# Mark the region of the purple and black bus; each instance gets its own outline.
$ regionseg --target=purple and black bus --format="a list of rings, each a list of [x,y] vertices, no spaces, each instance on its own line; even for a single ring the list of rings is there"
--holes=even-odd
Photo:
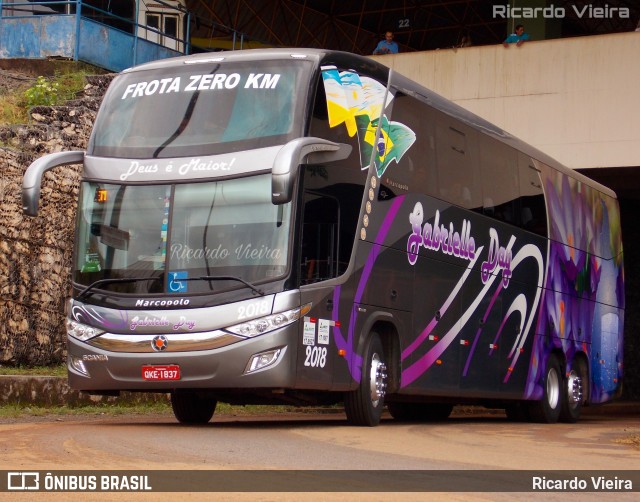
[[[36,216],[42,175],[48,169],[67,164],[83,164],[76,224],[72,295],[68,302],[68,371],[71,388],[107,396],[125,391],[170,393],[176,419],[185,423],[208,423],[218,402],[310,405],[344,403],[349,423],[372,426],[379,423],[384,406],[398,420],[446,419],[455,404],[470,403],[506,409],[509,418],[547,422],[576,421],[583,406],[608,401],[621,390],[624,307],[623,259],[618,205],[614,192],[569,169],[493,125],[371,59],[338,51],[277,49],[196,55],[148,63],[122,72],[112,82],[102,104],[86,151],[54,153],[36,160],[24,174],[24,212]]]

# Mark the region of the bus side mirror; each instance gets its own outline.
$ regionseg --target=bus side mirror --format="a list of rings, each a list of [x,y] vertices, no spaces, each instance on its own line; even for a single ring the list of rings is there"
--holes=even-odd
[[[46,155],[34,161],[26,170],[23,179],[22,195],[23,211],[26,215],[32,216],[36,216],[38,213],[42,176],[47,171],[57,166],[82,163],[84,158],[85,151],[71,151],[67,152],[59,152]]]
[[[299,165],[305,163],[314,164],[331,162],[346,159],[350,154],[352,149],[350,145],[332,142],[316,137],[305,137],[293,140],[284,145],[276,155],[272,169],[272,203],[276,205],[284,204],[291,201],[293,194],[293,189],[299,173]]]

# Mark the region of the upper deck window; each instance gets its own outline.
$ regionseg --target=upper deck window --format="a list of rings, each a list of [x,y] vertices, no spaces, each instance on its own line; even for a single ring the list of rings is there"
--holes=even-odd
[[[305,61],[256,61],[249,63],[223,63],[183,65],[124,74],[113,81],[98,115],[88,149],[89,155],[125,158],[161,158],[216,154],[264,147],[281,144],[301,135],[311,64]]]

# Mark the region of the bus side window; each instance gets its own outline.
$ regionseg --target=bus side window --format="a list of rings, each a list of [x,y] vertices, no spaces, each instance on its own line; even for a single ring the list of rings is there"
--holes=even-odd
[[[428,194],[438,197],[438,172],[436,166],[434,115],[433,109],[420,99],[427,99],[420,96],[408,96],[396,90],[391,118],[395,122],[399,122],[413,131],[416,135],[416,140],[398,162],[398,166],[392,165],[389,170],[389,176],[398,183],[408,186],[410,192]]]
[[[450,125],[450,120],[444,116],[436,120],[436,149],[439,189],[438,197],[446,201],[467,209],[481,206],[482,194],[477,158],[478,138],[477,132],[461,124]]]
[[[341,232],[339,219],[340,209],[338,200],[312,191],[305,192],[301,266],[301,284],[308,284],[332,278],[338,276],[340,271],[339,255],[340,237]]]
[[[515,225],[520,225],[521,216],[520,201],[520,193],[518,169],[517,152],[512,148],[492,138],[482,135],[480,141],[480,161],[482,176],[483,204],[483,214],[498,220]]]
[[[332,126],[329,122],[329,117],[327,99],[322,78],[320,78],[316,88],[316,92],[310,119],[309,136],[319,137],[333,142],[352,145],[352,150],[351,155],[346,159],[334,162],[332,165],[342,165],[348,169],[358,169],[361,167],[356,163],[360,162],[359,154],[360,148],[358,142],[360,135],[349,136],[346,125],[343,123],[337,124]]]
[[[541,177],[538,171],[533,165],[531,159],[523,154],[520,154],[518,159],[519,169],[521,217],[521,224],[522,228],[543,236],[547,238],[547,219],[545,202],[543,193]]]
[[[304,188],[302,234],[300,261],[300,284],[308,284],[337,277],[345,272],[349,263],[358,222],[359,212],[364,190],[364,178],[358,167],[350,170],[334,163],[325,165],[307,165],[303,170],[303,184]]]
[[[323,81],[321,77],[317,84],[308,134],[332,141],[352,145],[352,152],[348,158],[323,165],[307,165],[302,168],[301,184],[304,191],[301,253],[300,251],[300,285],[309,284],[337,277],[345,272],[351,257],[365,185],[367,173],[361,169],[360,147],[359,140],[363,140],[363,131],[350,137],[345,123],[330,125],[327,100]]]

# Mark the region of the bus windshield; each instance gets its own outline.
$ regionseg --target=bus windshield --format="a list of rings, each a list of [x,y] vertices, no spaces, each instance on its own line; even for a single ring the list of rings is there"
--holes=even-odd
[[[191,64],[122,74],[112,82],[96,120],[87,153],[94,156],[124,158],[163,158],[210,155],[283,144],[302,134],[303,109],[312,67],[310,62],[300,61],[275,60],[263,62],[258,71],[252,63],[223,63]]]
[[[73,280],[87,287],[99,280],[103,285],[96,288],[125,293],[145,294],[162,293],[201,293],[243,287],[240,280],[206,280],[201,277],[233,277],[252,284],[282,276],[287,271],[289,251],[290,204],[276,206],[271,203],[271,176],[266,174],[244,178],[193,184],[128,186],[89,182],[82,183],[76,233],[77,246]]]

